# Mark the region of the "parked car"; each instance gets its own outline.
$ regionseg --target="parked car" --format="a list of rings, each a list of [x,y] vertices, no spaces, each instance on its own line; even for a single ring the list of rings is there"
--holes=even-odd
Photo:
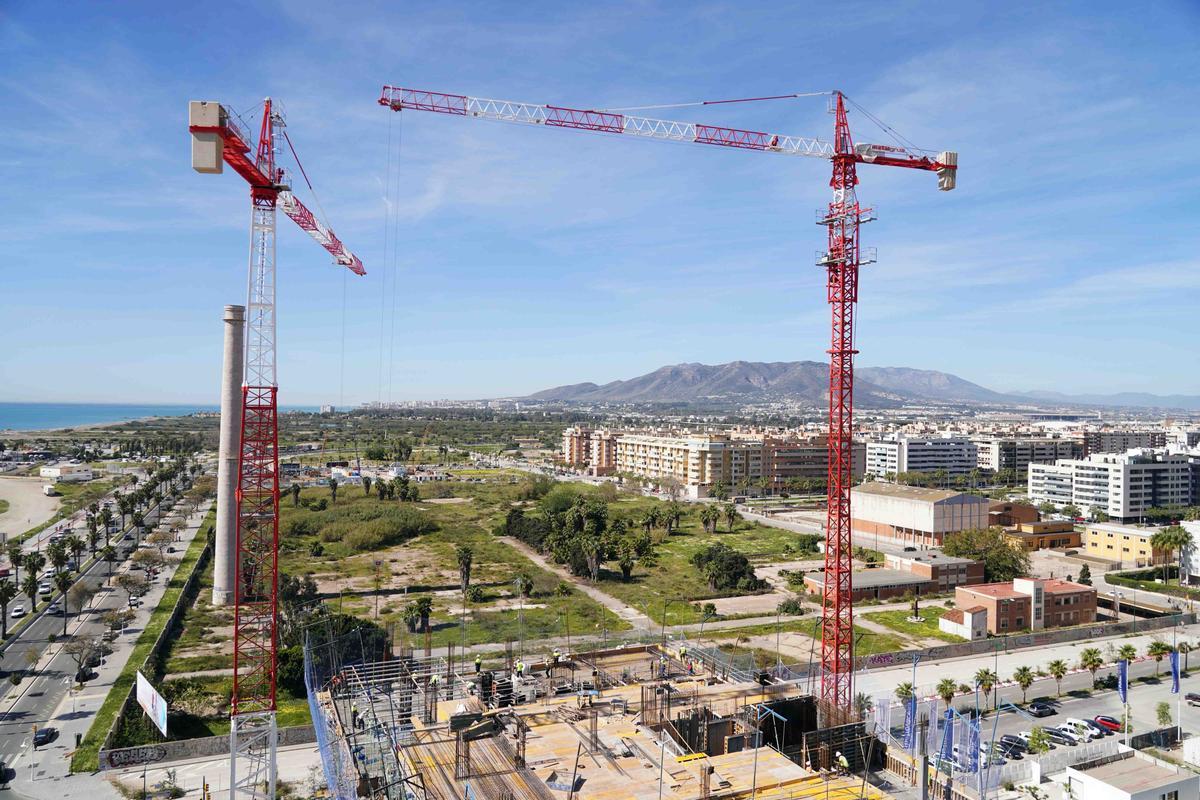
[[[1054,715],[1057,713],[1053,706],[1044,702],[1036,701],[1031,703],[1027,706],[1027,710],[1032,716],[1040,718]]]
[[[1196,693],[1185,693],[1185,699],[1186,703],[1190,706],[1200,706],[1200,694]]]
[[[998,741],[1001,745],[1018,748],[1022,750],[1027,750],[1027,743],[1016,735],[1008,734],[1004,735],[1000,736]]]
[[[20,618],[26,615],[25,608],[21,605],[17,605],[12,608],[10,615],[13,618]]]
[[[41,746],[48,744],[56,738],[57,732],[55,728],[51,727],[44,727],[38,729],[33,736],[33,744],[35,748]]]
[[[1099,732],[1087,721],[1077,718],[1067,718],[1064,723],[1070,726],[1073,730],[1077,731],[1081,738],[1089,742],[1094,739],[1102,737],[1104,733]]]
[[[1080,744],[1090,742],[1091,738],[1090,735],[1080,731],[1075,725],[1068,723],[1063,723],[1054,728],[1073,742],[1071,744]]]
[[[1094,721],[1109,730],[1115,732],[1120,731],[1122,726],[1120,721],[1110,716],[1104,715],[1098,715],[1094,717]]]
[[[1082,720],[1087,724],[1094,735],[1094,738],[1098,738],[1112,734],[1112,732],[1099,723],[1092,719]]]
[[[997,742],[997,747],[1000,753],[1006,758],[1010,760],[1022,760],[1026,751],[1023,743],[1019,746],[1015,745],[1003,744]]]
[[[1063,732],[1057,728],[1052,727],[1048,727],[1043,729],[1046,736],[1053,742],[1057,744],[1068,745],[1074,745],[1079,742],[1075,737]]]

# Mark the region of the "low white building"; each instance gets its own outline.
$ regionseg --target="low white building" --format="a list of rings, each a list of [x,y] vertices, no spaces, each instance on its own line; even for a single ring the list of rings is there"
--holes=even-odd
[[[92,480],[94,476],[92,469],[87,464],[56,464],[49,466],[41,467],[39,473],[41,478],[50,479],[56,482],[80,482]]]
[[[920,547],[941,547],[946,534],[988,528],[989,498],[952,491],[923,488],[880,482],[868,482],[852,489],[851,505],[852,531],[859,536],[880,537],[899,543]]]
[[[1182,526],[1191,533],[1193,540],[1191,545],[1183,549],[1180,555],[1180,572],[1182,582],[1187,585],[1200,585],[1200,521],[1182,521]]]
[[[1200,775],[1188,771],[1153,758],[1139,751],[1129,750],[1124,752],[1066,768],[1067,793],[1074,800],[1200,800]]]
[[[969,640],[985,639],[988,635],[987,626],[987,610],[982,606],[974,606],[962,609],[951,609],[945,612],[939,620],[939,630]]]

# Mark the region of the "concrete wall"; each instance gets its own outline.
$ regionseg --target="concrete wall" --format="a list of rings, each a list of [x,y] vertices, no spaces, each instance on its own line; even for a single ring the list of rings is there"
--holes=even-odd
[[[172,740],[153,744],[99,751],[99,770],[120,769],[127,767],[196,758],[209,758],[228,754],[230,749],[230,737],[226,735],[186,740]],[[307,725],[279,729],[279,747],[317,742],[313,726]]]

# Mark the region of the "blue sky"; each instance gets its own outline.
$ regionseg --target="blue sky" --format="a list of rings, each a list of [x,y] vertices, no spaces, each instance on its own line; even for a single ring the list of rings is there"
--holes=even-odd
[[[289,129],[334,229],[368,266],[367,278],[346,278],[300,230],[279,215],[280,378],[283,404],[521,394],[561,383],[631,377],[667,363],[823,359],[829,335],[822,274],[811,262],[824,240],[812,214],[828,200],[828,167],[822,161],[531,128],[411,112],[392,114],[375,104],[382,83],[575,107],[618,107],[838,88],[922,147],[960,151],[959,189],[942,194],[929,174],[863,166],[859,197],[881,214],[862,234],[880,261],[863,269],[858,363],[941,369],[997,389],[1200,392],[1195,346],[1200,277],[1198,251],[1200,8],[1194,2],[1017,4],[841,3],[836,6],[771,2],[491,3],[244,3],[238,11],[163,3],[9,3],[0,8],[0,92],[4,114],[0,169],[1,311],[8,341],[0,367],[0,400],[217,402],[222,305],[244,301],[248,219],[247,189],[236,175],[202,176],[190,170],[185,103],[204,98],[251,110],[268,93],[284,102]],[[823,97],[760,104],[661,110],[661,117],[831,138]],[[851,115],[857,140],[887,141],[862,115]]]

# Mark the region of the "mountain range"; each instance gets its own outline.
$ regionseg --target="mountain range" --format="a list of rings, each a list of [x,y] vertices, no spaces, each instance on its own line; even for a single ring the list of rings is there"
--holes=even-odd
[[[528,399],[585,403],[698,403],[785,400],[825,405],[828,382],[828,364],[814,361],[778,362],[736,361],[717,365],[688,363],[666,366],[638,377],[601,384],[589,382],[554,387],[529,395]],[[1181,395],[1160,396],[1143,393],[1125,393],[1110,395],[1070,395],[1052,392],[998,392],[945,372],[904,367],[863,367],[855,370],[855,404],[864,407],[890,407],[907,403],[930,401],[975,404],[1030,405],[1064,405],[1148,407],[1200,410],[1200,397]]]

